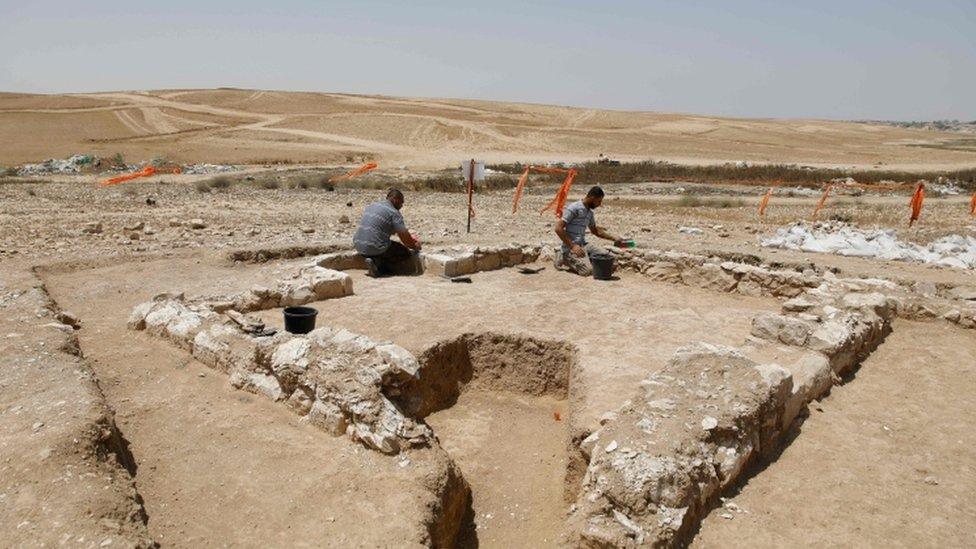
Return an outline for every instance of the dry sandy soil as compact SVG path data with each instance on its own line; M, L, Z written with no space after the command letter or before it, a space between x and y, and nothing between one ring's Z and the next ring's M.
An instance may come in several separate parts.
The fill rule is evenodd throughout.
M460 334L493 332L571 344L576 351L572 382L566 394L535 396L481 387L462 393L455 404L426 417L441 446L390 457L312 427L279 403L229 387L226 378L164 340L125 328L132 307L160 292L231 293L293 274L308 258L252 263L230 259L231 250L348 246L361 210L382 193L354 188L266 188L244 181L200 193L193 184L204 176L165 176L99 189L94 176L65 176L0 182L0 545L148 546L150 540L165 546L421 546L432 542L421 522L448 457L458 465L473 493L460 545L494 547L555 547L579 480L567 476L569 438L592 429L682 345L699 340L744 347L758 361L790 361L793 350L748 339L753 314L780 309L780 301L657 282L629 272L610 282L579 279L551 268L531 276L509 269L478 273L471 284L456 284L431 275L375 280L351 271L356 295L317 303L321 323L397 343L417 355ZM666 159L697 163L736 161L926 168L973 166L972 153L906 146L950 139L946 134L839 122L740 120L669 114L608 112L522 104L233 90L169 91L52 96L0 94L0 165L87 152L141 159L164 155L180 162L313 163L324 169L373 157L392 166L383 176L391 179L449 165L470 155L495 160L590 160L600 152L624 159ZM897 321L890 336L854 374L818 404L779 455L755 468L704 521L692 542L697 546L970 546L976 543L974 424L973 331L940 322ZM761 221L755 211L764 188L650 182L607 186L608 198L597 214L600 224L651 249L752 254L766 263L803 264L853 277L879 277L910 283L976 286L973 271L761 248L758 240L786 224L809 216L818 197L781 188ZM511 214L511 191L478 192L471 234L464 232L465 198L461 193L408 192L404 215L425 246L464 244L554 244L551 216L537 214L556 188L532 184L518 213ZM907 196L895 193L832 198L821 217L845 217L863 227L893 227L904 240L923 242L948 234L976 235L965 196L927 198L921 222L907 229ZM68 309L80 320L80 330L67 328L57 310ZM281 327L280 309L261 312L269 325ZM701 235L678 232L686 226L701 228Z
M88 182L15 184L0 187L9 208L2 217L4 286L15 287L13 275L36 263L53 299L81 318L80 343L138 467L135 480L149 517L147 535L165 546L314 544L325 538L339 545L423 544L416 513L429 497L422 480L434 458L413 457L407 465L305 425L283 407L228 387L226 380L167 343L124 328L130 307L160 292L225 293L276 280L294 271L303 259L252 265L228 262L226 252L238 248L347 243L355 226L339 221L344 214L354 219L376 192L352 190L257 189L242 185L206 195L179 181L166 184L143 182L127 188L93 189ZM550 268L529 277L510 270L481 273L470 286L428 277L373 280L353 271L356 295L319 304L323 323L395 341L417 354L438 341L463 333L494 331L569 341L579 350L580 383L568 399L475 391L463 394L456 405L427 418L473 488L470 540L488 546L555 546L568 503L564 498L567 436L572 425L593 425L601 413L615 407L647 372L660 368L676 347L696 339L742 346L754 312L777 309L776 300L729 295L647 281L630 274L598 286ZM749 539L771 547L785 542L880 545L888 532L877 525L916 521L940 530L946 544L964 544L975 522L964 494L976 488L965 394L976 388L960 366L971 353L972 334L947 325L901 323L887 342L846 385L835 389L780 458L757 473L732 500L749 512L729 521L712 512L694 543L729 547ZM816 197L782 198L765 226L754 217L758 192L700 186L701 197L717 191L732 205L681 206L677 196L661 194L659 185L615 186L598 219L646 246L696 251L719 249L760 255L770 261L797 261L837 268L843 273L955 284L972 283L972 272L918 265L768 250L758 246L756 238L811 207ZM473 234L463 233L463 196L449 193L409 193L405 213L410 224L427 243L552 242L550 219L534 213L553 189L532 188L519 215L511 215L509 192L479 194ZM969 232L961 198L930 200L925 223L901 236L923 240L948 232ZM864 199L871 211L840 204L837 211L854 211L866 223L899 224L905 212L902 197ZM704 235L679 234L677 226L703 226ZM101 234L81 230L94 220L104 223ZM264 312L270 325L280 325L280 311ZM193 230L184 223L195 216L208 226ZM580 306L586 311L583 322L565 312ZM870 514L844 511L869 505ZM939 485L924 484L926 476L937 477ZM158 206L146 206L146 196L157 198Z
M744 161L763 163L799 163L818 166L870 167L883 163L887 169L948 169L976 165L976 151L941 149L939 145L959 140L956 134L855 123L815 120L735 119L672 113L609 111L556 106L466 100L405 98L335 94L223 89L215 90L168 90L44 96L0 93L0 166L87 153L108 157L120 152L131 162L164 156L181 163L350 163L372 157L389 166L440 168L474 156L491 162L592 160L601 153L624 160L654 159L696 164Z

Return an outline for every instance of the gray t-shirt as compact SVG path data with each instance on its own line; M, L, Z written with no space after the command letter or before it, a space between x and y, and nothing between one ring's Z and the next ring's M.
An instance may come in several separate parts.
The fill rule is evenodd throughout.
M353 240L357 252L365 256L375 256L384 253L389 247L391 243L390 236L398 232L406 231L406 225L400 212L387 200L381 200L366 207Z
M564 222L567 235L572 242L581 246L586 246L585 236L587 228L595 226L595 218L593 210L586 207L581 199L571 204L564 209L562 219ZM570 248L563 243L562 248L562 252L568 252Z

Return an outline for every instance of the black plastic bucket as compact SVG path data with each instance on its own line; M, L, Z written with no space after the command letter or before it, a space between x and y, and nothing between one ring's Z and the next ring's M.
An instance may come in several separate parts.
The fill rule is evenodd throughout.
M315 327L317 312L315 308L300 306L288 307L284 309L284 325L287 332L295 334L305 334L311 332Z
M593 278L599 280L611 280L614 266L614 257L609 254L594 254L589 256L592 269Z

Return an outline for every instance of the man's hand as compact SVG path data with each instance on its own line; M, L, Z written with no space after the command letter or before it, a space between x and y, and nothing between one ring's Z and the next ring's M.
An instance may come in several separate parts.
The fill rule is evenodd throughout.
M577 244L573 244L571 248L571 252L576 256L581 258L585 256L585 251L581 246Z
M626 240L627 239L619 238L615 238L614 241L614 245L618 247L624 247Z

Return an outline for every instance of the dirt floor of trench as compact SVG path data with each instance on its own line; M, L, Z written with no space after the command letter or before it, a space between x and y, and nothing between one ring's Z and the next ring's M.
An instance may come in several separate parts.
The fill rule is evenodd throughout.
M852 380L834 388L827 398L811 405L811 415L802 425L798 436L779 457L750 479L729 502L742 510L718 509L706 517L692 547L976 547L976 499L976 427L976 339L961 329L939 322L918 323L898 320L885 342L864 362Z
M460 540L460 547L555 547L565 518L564 494L568 435L564 418L567 411L566 401L550 397L536 397L509 393L474 390L462 394L455 405L426 417L441 444L459 466L472 491L473 521L477 531L465 533Z
M595 426L600 415L617 408L635 393L641 380L664 365L677 348L697 340L740 347L750 332L752 318L757 312L779 310L776 300L721 293L654 281L623 271L615 281L599 281L553 270L551 265L537 275L524 275L511 268L473 274L471 284L457 283L435 276L403 277L371 279L361 271L347 271L354 279L354 296L309 304L319 310L317 324L346 329L379 340L390 340L419 355L434 343L466 333L496 332L571 343L578 349L579 366L572 404L575 425ZM280 308L257 313L270 327L284 328ZM785 359L770 354L763 359Z

